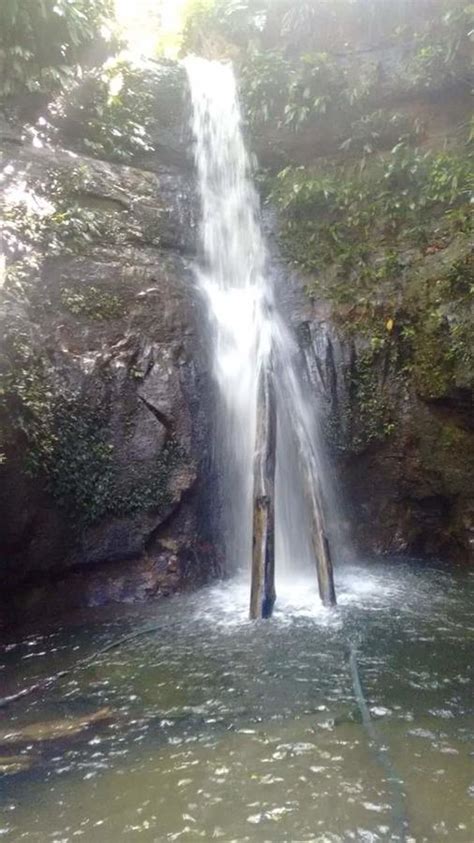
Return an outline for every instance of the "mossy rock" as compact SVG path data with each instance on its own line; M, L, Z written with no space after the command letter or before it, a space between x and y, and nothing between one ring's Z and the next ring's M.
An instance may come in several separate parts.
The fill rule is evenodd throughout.
M63 307L73 315L95 320L106 321L121 318L127 311L127 304L124 296L95 286L85 286L80 287L63 287L60 294Z

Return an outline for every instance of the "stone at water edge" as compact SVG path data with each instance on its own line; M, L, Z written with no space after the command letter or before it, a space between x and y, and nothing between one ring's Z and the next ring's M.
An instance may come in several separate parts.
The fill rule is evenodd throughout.
M112 711L110 707L104 707L87 716L66 718L57 720L43 721L22 726L15 730L1 730L0 735L0 745L20 744L32 742L38 743L72 737L99 723L104 723L112 719Z
M31 756L15 755L10 756L0 756L0 775L13 775L27 771L33 766L34 760Z

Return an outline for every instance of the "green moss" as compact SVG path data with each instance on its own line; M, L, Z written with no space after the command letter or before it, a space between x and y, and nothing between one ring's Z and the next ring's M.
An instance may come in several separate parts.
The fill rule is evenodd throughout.
M416 389L423 396L430 398L440 397L457 386L468 387L473 385L474 355L472 340L472 312L474 285L473 256L469 246L450 262L439 268L438 273L434 278L428 273L423 277L414 275L406 299L406 305L409 309L406 321L409 334L409 363Z
M424 397L433 398L442 397L449 389L453 376L453 366L449 354L449 329L446 323L435 315L426 320L425 324L419 324L413 343L413 357L412 368L413 382L417 391Z
M60 385L53 381L53 372L45 358L32 346L28 336L16 333L6 343L0 374L0 393L3 399L0 414L0 450L8 455L11 446L17 447L18 433L22 434L25 472L44 480L52 496L78 525L92 524L106 517L126 517L135 513L165 506L171 499L169 484L172 473L187 456L175 440L169 438L151 469L135 471L131 465L125 473L115 454L110 429L111 409L106 404L92 405L77 395L64 394Z
M333 318L347 336L356 338L358 345L363 337L368 344L366 351L355 359L351 373L350 400L339 425L346 431L343 444L356 452L362 450L371 442L382 441L396 430L397 406L400 395L405 391L415 390L421 398L431 401L448 396L458 388L469 389L473 384L474 359L472 344L472 318L473 260L466 237L459 237L440 258L437 252L423 259L415 267L405 271L398 301L389 297L380 304L375 301L356 304L358 291L347 285L352 303L334 303ZM340 434L337 423L327 433L329 441L340 447L337 439ZM392 272L394 255L388 255L385 260Z
M166 443L151 471L137 475L131 470L124 476L116 462L113 446L110 439L107 414L101 409L90 410L77 400L61 401L55 408L53 416L53 447L37 454L40 462L36 466L46 478L53 497L82 523L92 524L106 517L124 517L164 506L170 502L169 483L172 470L177 466L184 455L178 444L173 439Z
M72 288L63 288L61 291L61 300L63 305L68 311L77 316L82 316L96 320L108 320L120 318L126 313L126 303L123 297L93 286L86 286L81 288L76 287Z
M393 409L380 381L378 365L380 361L381 354L384 350L384 345L377 344L357 358L352 369L350 387L352 412L350 422L350 433L351 449L356 452L364 450L370 443L385 440L395 429Z
M439 448L444 451L451 457L453 450L467 454L470 450L472 444L470 434L453 423L445 422L441 427L439 432L438 441Z
M424 325L419 325L413 343L413 354L411 370L415 387L421 396L428 398L438 398L447 394L456 386L472 387L473 375L472 328L467 321L449 324L447 320L441 318L438 322L432 318Z

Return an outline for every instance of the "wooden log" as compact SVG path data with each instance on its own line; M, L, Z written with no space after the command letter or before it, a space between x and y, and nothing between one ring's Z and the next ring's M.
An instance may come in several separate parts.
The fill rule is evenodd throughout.
M336 596L334 584L333 568L329 543L324 524L324 514L318 481L306 463L305 468L305 490L310 512L312 541L315 557L319 592L322 604L329 607L336 605Z
M257 422L254 464L253 521L252 561L250 607L250 619L267 618L271 616L276 597L275 588L275 515L274 494L276 459L276 403L271 358L260 367L258 382L257 401Z

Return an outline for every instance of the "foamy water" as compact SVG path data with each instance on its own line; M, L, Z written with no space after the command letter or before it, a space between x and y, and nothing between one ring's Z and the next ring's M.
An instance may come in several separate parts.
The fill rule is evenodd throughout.
M429 611L430 603L423 600L423 593L411 593L407 583L398 579L395 571L388 577L386 566L378 567L375 563L370 568L361 564L345 564L339 568L336 579L338 598L338 608L325 608L320 601L315 569L302 573L297 570L295 574L288 573L288 567L284 567L276 579L277 598L272 619L279 624L291 624L301 618L311 621L318 625L336 627L341 626L346 608L357 607L367 612L397 610L403 605L406 611L413 604L419 611L422 604ZM213 585L199 592L194 601L195 606L192 615L195 620L207 620L210 624L225 627L234 627L251 623L248 619L248 577L243 573ZM429 601L433 601L433 589L429 589Z

